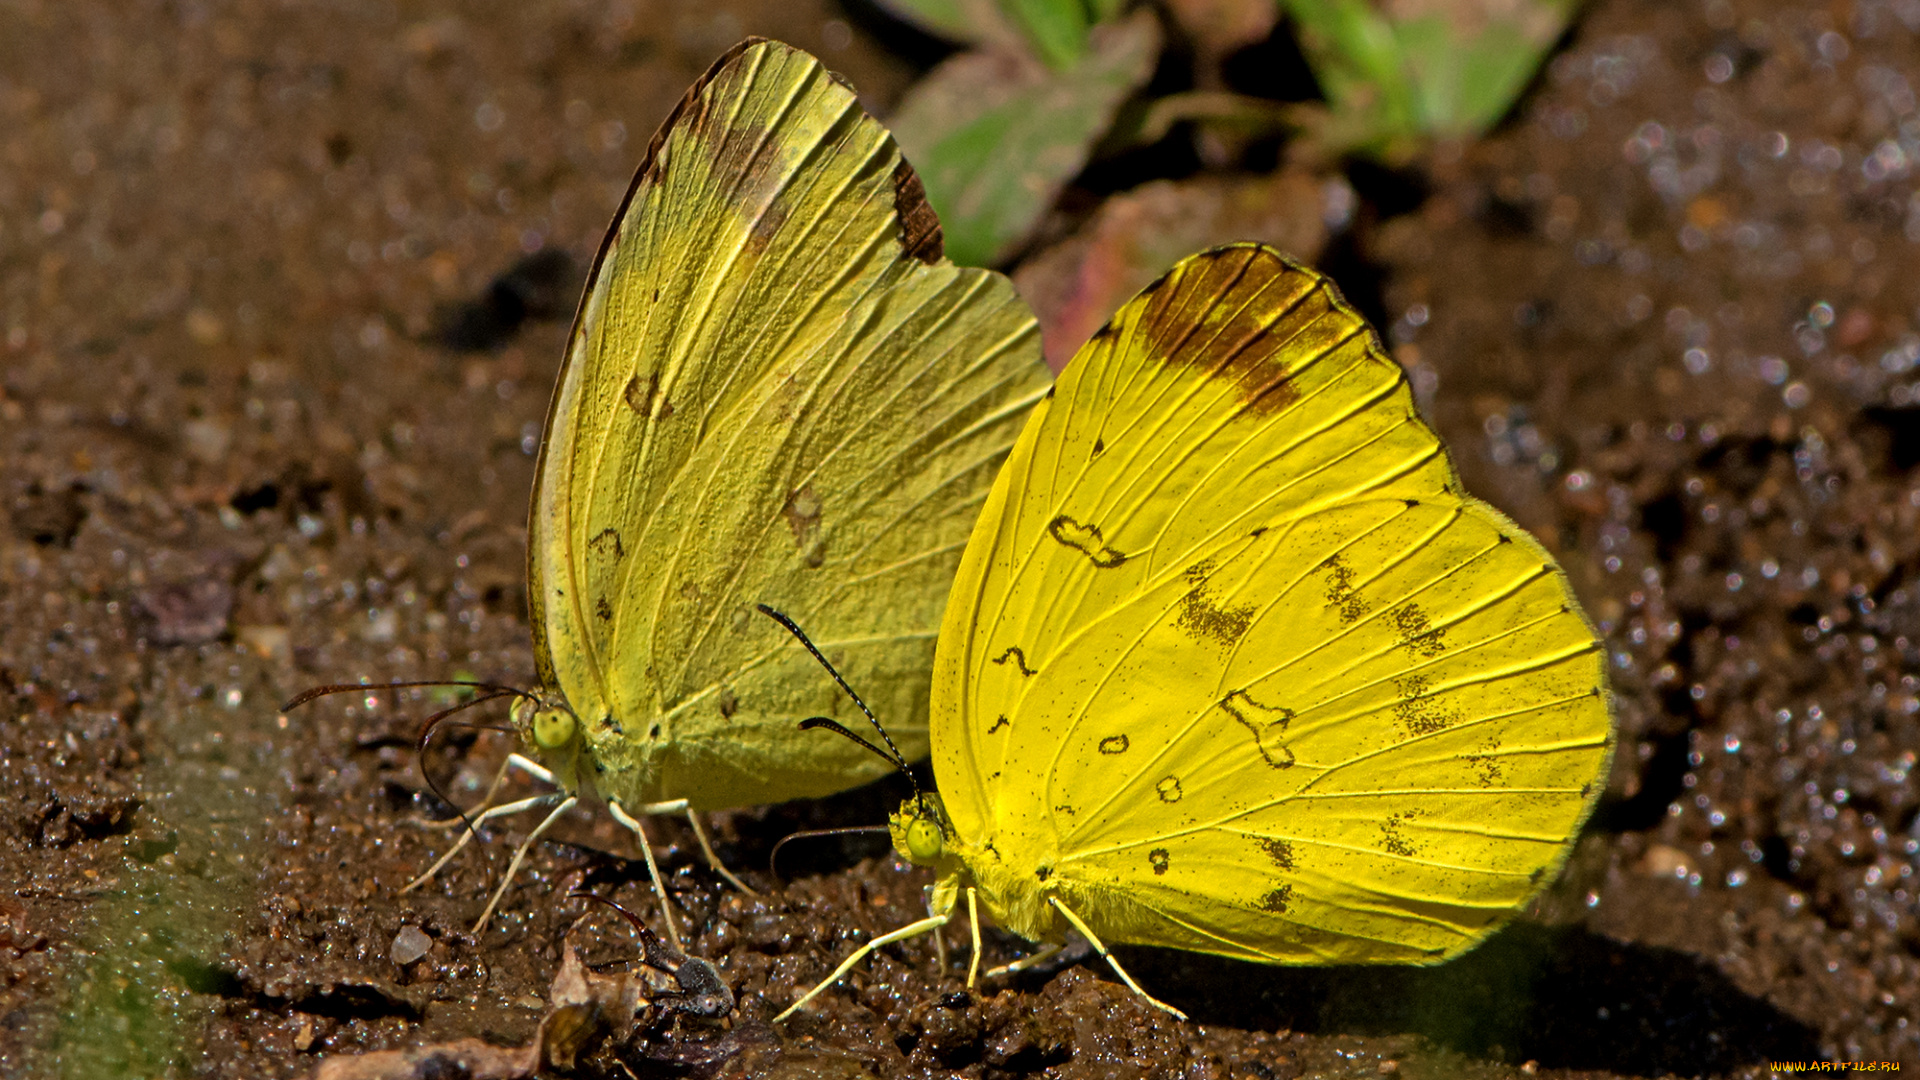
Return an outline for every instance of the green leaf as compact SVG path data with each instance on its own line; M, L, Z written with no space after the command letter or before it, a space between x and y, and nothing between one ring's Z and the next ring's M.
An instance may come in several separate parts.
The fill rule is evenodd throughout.
M1034 52L1053 69L1065 71L1076 65L1086 54L1090 27L1089 13L1079 0L1001 0L1003 10L1019 29Z
M1054 70L1023 53L996 49L964 53L943 63L909 91L890 124L943 223L948 257L964 265L991 265L1010 256L1028 236L1068 182L1084 167L1095 144L1111 125L1119 106L1151 77L1160 46L1159 26L1150 12L1140 11L1125 19L1095 28L1088 37L1086 56L1067 70Z
M1328 100L1327 115L1319 130L1320 141L1331 149L1391 157L1404 155L1410 146L1429 139L1470 137L1480 134L1504 115L1566 25L1578 0L1427 0L1395 15L1365 0L1281 0L1298 30L1303 50Z

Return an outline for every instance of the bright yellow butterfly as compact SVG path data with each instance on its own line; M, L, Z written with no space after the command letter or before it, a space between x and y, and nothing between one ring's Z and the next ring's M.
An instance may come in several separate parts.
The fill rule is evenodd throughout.
M856 747L797 734L793 719L837 707L809 658L751 608L764 600L841 634L821 647L865 685L881 688L894 715L925 716L939 613L975 516L1024 416L1048 387L1035 321L1003 275L946 262L938 221L889 133L861 109L852 90L809 55L777 42L751 39L726 54L694 85L655 137L595 262L548 415L529 523L529 596L541 688L514 708L515 726L547 767L518 762L580 797L600 796L648 848L634 813L686 812L713 860L695 811L835 793L885 771ZM551 795L487 813L555 806L528 844L576 800ZM897 732L909 755L926 752L926 729L911 721Z
M1474 946L1552 879L1598 796L1614 744L1602 646L1547 551L1498 511L1464 494L1436 436L1418 416L1403 374L1327 279L1259 245L1233 245L1188 258L1126 305L1077 355L1025 427L974 528L941 628L932 699L933 764L941 795L908 802L891 821L897 848L937 874L929 918L872 942L806 997L820 992L872 947L946 924L964 896L978 936L977 907L1022 937L1056 944L1075 928L1111 961L1105 942L1153 944L1277 964L1437 963Z

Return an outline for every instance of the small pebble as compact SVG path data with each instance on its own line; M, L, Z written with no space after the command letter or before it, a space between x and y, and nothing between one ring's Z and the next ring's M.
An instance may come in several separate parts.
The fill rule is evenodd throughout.
M420 959L428 952L433 943L431 938L415 926L408 925L402 927L394 938L390 951L390 958L398 965L404 966Z

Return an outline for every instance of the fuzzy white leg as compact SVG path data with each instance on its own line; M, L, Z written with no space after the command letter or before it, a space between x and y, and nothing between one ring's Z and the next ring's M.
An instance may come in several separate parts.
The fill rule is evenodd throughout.
M669 897L652 851L650 841L640 821L625 810L617 800L608 800L609 814L619 823L635 834L658 898L669 942L676 951L685 952L672 914Z
M563 814L579 802L576 797L567 796L528 836L517 849L507 871L484 911L469 933L477 935L482 932L505 893L531 847Z
M531 759L516 752L509 754L503 766L503 771L507 768L517 769L537 779L549 784L555 784L555 778L552 772Z
M1065 946L1058 944L1047 944L1038 951L1028 956L989 970L986 975L989 979L1024 971L1049 961L1062 951Z
M946 914L931 916L877 938L858 949L836 968L833 973L784 1011L774 1018L775 1023L782 1021L834 984L860 961L877 949L891 943L909 938L944 926L951 919L951 911Z
M451 848L424 872L401 890L402 894L409 892L431 880L475 835L480 825L493 818L512 815L532 809L555 804L565 798L561 793L554 792L517 801L490 808L471 819L472 828L465 831Z
M967 981L967 985L970 989L975 986L982 955L982 943L976 895L976 890L969 886L966 891L971 933L972 955L970 961Z
M707 833L698 815L690 806L687 800L683 799L643 805L639 813L646 815L658 815L684 813L690 823L698 844L711 868L748 896L758 896L757 891L735 875L720 861L711 844Z
M1056 898L1049 895L1048 900L1088 941L1129 988L1148 1003L1182 1020L1190 1019L1183 1012L1147 994L1116 960L1106 946L1080 918Z

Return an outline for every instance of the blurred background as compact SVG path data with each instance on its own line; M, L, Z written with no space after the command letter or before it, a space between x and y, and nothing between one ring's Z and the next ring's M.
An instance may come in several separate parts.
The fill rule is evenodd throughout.
M1017 1076L1765 1075L1770 1061L1920 1061L1920 800L1912 773L1920 750L1920 103L1920 0L791 0L0 2L0 698L0 1072L13 1076L306 1075L324 1055L474 1037L525 1043L541 1017L580 884L642 897L631 849L602 820L569 820L484 938L463 932L505 859L474 854L422 895L397 890L450 842L422 767L458 802L475 802L509 740L469 732L417 762L412 736L445 692L365 697L282 716L276 704L316 682L462 676L528 684L523 519L547 398L584 269L657 124L714 57L749 33L793 42L849 78L914 161L957 261L1006 269L1037 310L1055 367L1130 294L1183 255L1226 240L1263 239L1327 270L1379 330L1475 493L1501 506L1556 552L1609 644L1622 745L1608 791L1561 884L1475 954L1433 971L1278 970L1130 949L1129 968L1198 1023L1147 1017L1084 955L988 996L958 997L915 946L881 957L803 1031L763 1022L857 940L908 920L924 883L875 845L821 845L774 879L758 872L774 839L795 827L877 822L899 793L883 786L825 802L721 815L723 854L769 892L757 900L723 890L670 823L659 826L699 941L743 995L732 1025L668 1019L592 1060L590 1075ZM591 925L611 950L625 931L602 911Z

